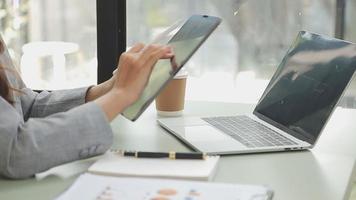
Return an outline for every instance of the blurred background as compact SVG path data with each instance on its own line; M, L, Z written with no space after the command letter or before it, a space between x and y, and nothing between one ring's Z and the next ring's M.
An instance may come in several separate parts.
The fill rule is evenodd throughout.
M187 91L187 99L195 100L256 103L283 56L300 30L306 30L330 36L335 36L337 21L337 0L186 0L173 1L163 0L128 0L127 5L127 45L130 46L137 42L144 42L149 43L155 35L163 30L179 19L185 19L194 14L205 14L219 16L224 20L220 26L186 65L189 75ZM9 48L12 56L27 85L35 89L61 89L78 87L95 84L97 80L96 35L96 0L90 0L51 0L0 0L0 19L1 33ZM346 40L356 42L356 26L353 24L356 18L356 0L342 0L345 4L345 12L343 18L344 31L343 36ZM352 83L341 103L344 107L356 107L356 83Z
M27 86L36 89L61 89L78 87L95 84L97 79L96 38L96 0L90 0L82 1L78 0L0 0L0 27L1 33L18 68Z

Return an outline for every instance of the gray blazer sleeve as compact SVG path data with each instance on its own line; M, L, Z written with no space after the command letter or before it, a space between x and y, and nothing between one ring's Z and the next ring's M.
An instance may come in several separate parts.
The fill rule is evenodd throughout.
M57 90L52 92L44 91L40 93L33 92L31 89L27 88L22 89L23 94L19 96L21 103L23 113L25 120L31 117L45 117L54 113L66 111L72 108L85 103L85 99L86 93L88 89L87 87L83 88L74 89L66 90Z
M0 175L11 178L24 178L28 177L57 165L92 156L105 152L112 145L112 131L108 121L100 107L94 102L83 104L86 89L80 89L76 90L62 91L47 93L34 93L24 90L16 104L21 106L23 114L19 113L15 106L10 105L0 96Z

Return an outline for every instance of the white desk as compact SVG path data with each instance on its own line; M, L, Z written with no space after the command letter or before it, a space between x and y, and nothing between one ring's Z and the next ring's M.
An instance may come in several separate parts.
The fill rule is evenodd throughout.
M347 199L350 192L356 154L356 134L352 134L356 127L352 119L356 119L356 111L340 109L334 114L317 145L312 151L256 154L229 156L221 157L217 174L214 181L221 182L257 184L266 184L275 190L274 200L297 199L328 200ZM189 149L157 125L154 107L150 107L137 122L132 123L120 117L111 124L115 134L114 148L138 150L163 151L173 150L180 151L189 151ZM47 177L39 181L35 179L16 181L0 180L0 199L20 199L24 197L31 199L46 199L55 197L71 184L79 173L84 171L95 159L90 159L58 167L47 173ZM251 105L220 103L196 102L187 102L185 116L223 114L233 114L249 112L253 108ZM66 175L75 173L69 178L60 178Z

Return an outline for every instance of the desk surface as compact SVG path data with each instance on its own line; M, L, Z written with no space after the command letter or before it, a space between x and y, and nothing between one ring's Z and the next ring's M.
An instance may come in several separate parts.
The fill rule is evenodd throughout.
M356 136L353 132L356 128L356 124L352 123L356 116L356 110L338 109L333 115L314 149L310 151L273 153L226 156L222 157L214 181L219 182L255 184L264 184L270 186L275 192L274 200L285 199L323 199L328 200L347 199L351 188L352 177L354 172L354 161L356 157ZM97 158L79 161L54 168L32 179L15 181L0 179L0 199L24 199L52 199L68 188L78 175L86 170ZM160 151L189 151L188 148L158 126L155 121L157 117L152 105L137 122L133 123L119 117L112 123L115 137L113 147L122 149ZM246 113L252 110L252 105L227 103L199 102L187 102L185 116L217 115Z

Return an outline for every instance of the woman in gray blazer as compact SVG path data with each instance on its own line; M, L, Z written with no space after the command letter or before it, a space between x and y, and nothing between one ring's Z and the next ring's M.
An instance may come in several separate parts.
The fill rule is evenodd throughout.
M16 73L3 40L0 37L0 176L11 178L26 178L57 165L103 153L111 147L113 137L109 122L113 119L128 106L137 100L146 84L153 66L160 59L167 59L173 56L172 49L166 46L137 44L120 56L117 73L109 80L101 84L92 87L49 92L45 91L38 93L34 92L26 87L21 79Z

